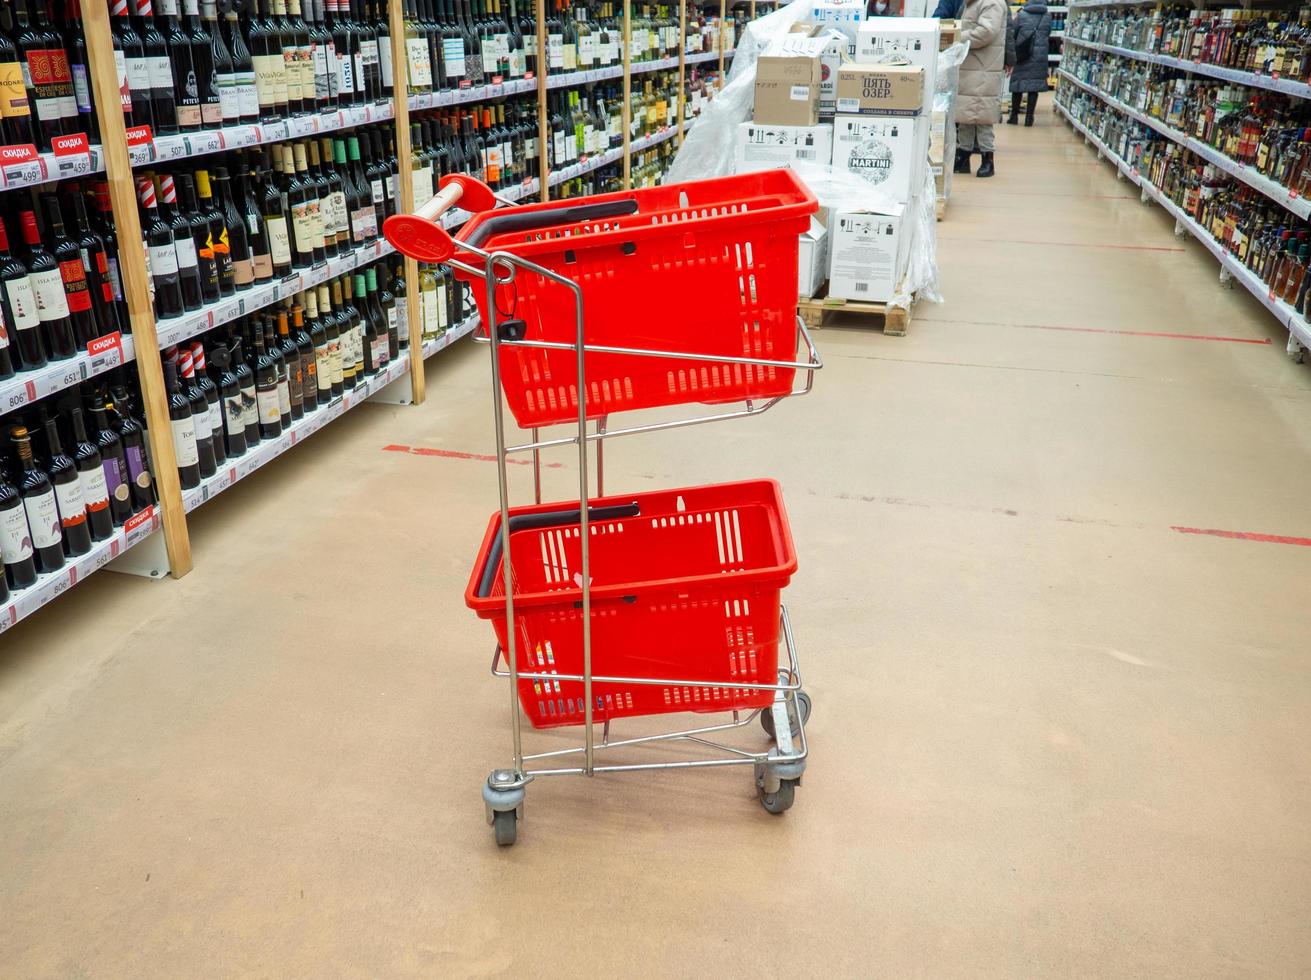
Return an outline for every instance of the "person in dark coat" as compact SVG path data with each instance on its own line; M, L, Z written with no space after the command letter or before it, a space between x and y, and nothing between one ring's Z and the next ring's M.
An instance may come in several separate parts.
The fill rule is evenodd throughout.
M1028 0L1012 23L1016 61L1010 76L1011 108L1007 124L1017 125L1022 98L1027 98L1024 126L1032 126L1039 92L1048 91L1049 53L1051 17L1044 0Z

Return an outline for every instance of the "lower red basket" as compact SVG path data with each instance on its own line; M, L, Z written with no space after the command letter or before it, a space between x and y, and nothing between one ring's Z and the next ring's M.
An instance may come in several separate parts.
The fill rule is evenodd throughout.
M608 514L590 525L592 675L730 683L777 684L780 595L796 568L796 558L778 483L762 480L591 499L589 512ZM580 517L576 501L510 509L511 545L518 668L525 673L583 674ZM703 712L760 707L773 701L773 691L743 691L711 686L594 683L594 720L685 711ZM466 593L466 603L493 626L502 649L508 642L498 513L491 518ZM520 679L519 699L534 728L579 724L585 719L582 682Z

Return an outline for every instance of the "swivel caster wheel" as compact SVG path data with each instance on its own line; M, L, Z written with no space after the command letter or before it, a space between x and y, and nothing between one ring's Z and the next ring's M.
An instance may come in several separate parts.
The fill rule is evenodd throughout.
M493 828L496 842L498 846L509 846L515 844L517 837L517 814L515 810L495 812L493 818Z
M809 721L812 705L810 696L803 690L798 690L795 695L797 708L801 716L801 724L803 725ZM760 714L760 721L763 729L771 738L775 736L775 727L773 711L767 706ZM795 718L791 718L790 731L794 740L799 735L800 727L797 723Z
M795 791L798 779L780 779L778 791L771 793L766 792L763 786L758 787L758 797L764 809L771 814L781 814L791 808L795 799Z

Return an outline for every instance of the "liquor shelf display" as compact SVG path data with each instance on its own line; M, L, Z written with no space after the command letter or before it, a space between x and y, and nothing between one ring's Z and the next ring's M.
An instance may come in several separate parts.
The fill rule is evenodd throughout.
M756 5L484 0L106 0L92 5L12 0L0 5L0 63L25 82L27 98L0 105L0 514L7 571L0 597L1 632L99 569L126 556L151 575L183 575L192 567L187 514L386 387L388 401L424 401L423 360L471 333L477 322L467 292L447 270L400 259L380 234L386 216L414 210L448 172L476 172L509 201L565 197L655 183L699 108L718 88L740 33ZM442 220L453 229L469 217L456 209ZM343 376L334 391L331 365L339 362ZM28 56L51 58L33 73Z

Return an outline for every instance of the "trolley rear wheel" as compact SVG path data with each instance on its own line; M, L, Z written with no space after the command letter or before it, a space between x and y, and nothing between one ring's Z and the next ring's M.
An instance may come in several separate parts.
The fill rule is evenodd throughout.
M515 844L517 837L517 812L513 810L495 812L493 816L493 826L496 842L500 846L509 846Z
M810 696L803 690L798 690L795 695L803 726L809 720L812 706ZM775 737L775 728L773 714L771 708L765 708L760 715L761 726L770 737ZM791 733L794 739L798 736L801 727L794 723L790 727Z
M774 793L766 793L762 787L757 791L761 804L768 813L775 814L781 814L792 807L795 797L795 789L798 779L781 779L778 791Z

